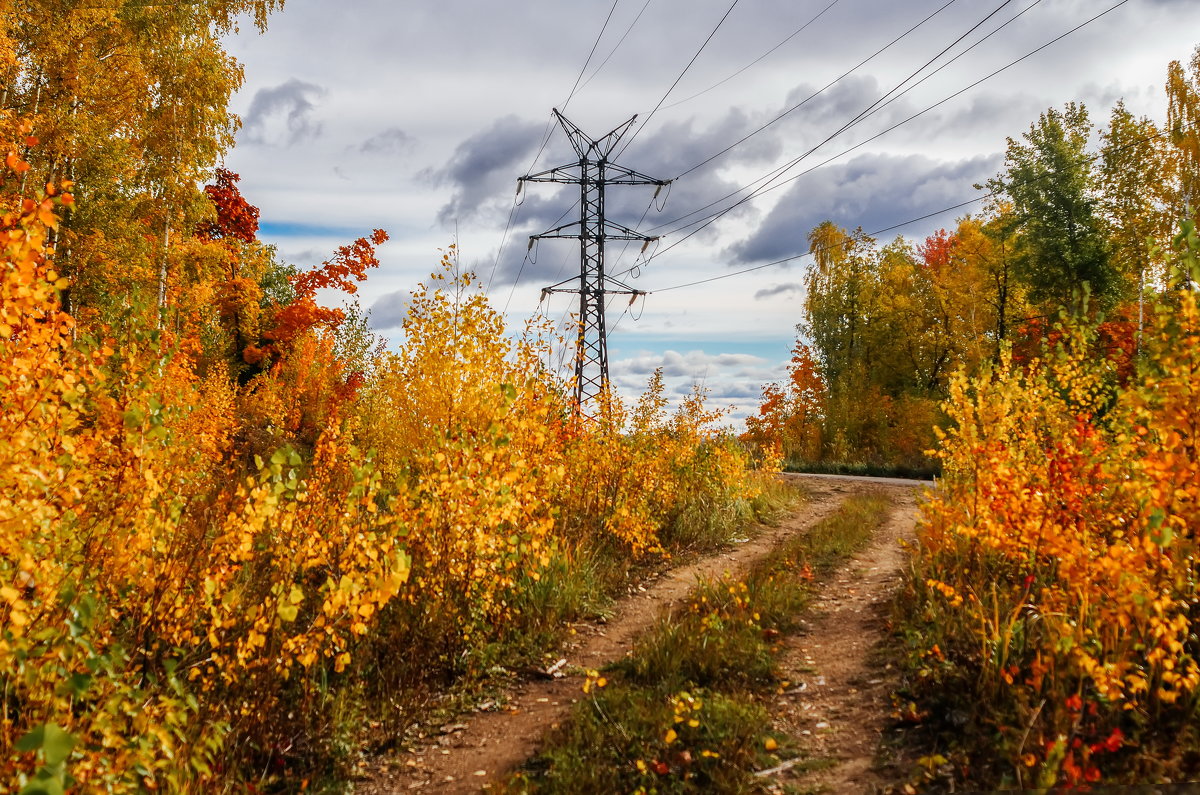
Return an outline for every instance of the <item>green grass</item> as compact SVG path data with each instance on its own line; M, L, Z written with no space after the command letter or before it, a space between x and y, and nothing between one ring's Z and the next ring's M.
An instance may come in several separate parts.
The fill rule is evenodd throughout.
M669 612L638 642L630 656L587 678L587 697L581 700L569 720L550 737L547 749L494 791L511 793L646 792L760 792L767 784L753 772L777 764L781 758L795 755L786 738L772 733L762 698L780 686L776 661L782 637L793 630L812 593L814 579L865 546L887 515L891 503L879 496L849 497L833 515L775 548L740 579L725 577L699 582L686 601ZM822 760L805 760L799 768L819 766Z
M706 554L728 543L731 538L753 531L754 523L772 524L806 495L803 489L764 474L760 493L752 499L720 500L699 497L684 506L662 531L662 543L669 557L635 561L619 545L591 544L557 554L538 580L524 579L508 594L509 619L468 644L447 645L442 640L456 635L439 625L439 617L420 613L398 615L394 638L408 638L406 655L415 664L397 667L390 658L399 642L380 642L379 653L389 658L389 664L368 665L368 671L391 670L391 677L367 676L368 703L375 705L359 724L373 727L362 732L361 745L378 752L402 744L424 726L440 723L480 702L497 699L521 668L543 668L559 656L554 652L568 634L572 623L605 615L615 599L626 594L640 582L668 565ZM413 648L412 638L425 640Z
M673 558L688 557L714 550L727 542L734 533L755 523L772 524L805 494L801 488L773 476L768 475L761 478L759 493L753 499L727 498L704 491L682 498L676 510L667 520L660 534L661 544Z

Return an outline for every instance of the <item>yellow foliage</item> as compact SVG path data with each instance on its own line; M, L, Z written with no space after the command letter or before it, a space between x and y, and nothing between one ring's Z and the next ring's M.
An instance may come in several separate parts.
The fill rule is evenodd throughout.
M628 431L624 407L612 399L596 423L573 416L563 396L570 390L544 369L549 343L537 327L512 343L470 276L456 274L451 262L414 296L401 349L350 365L332 331L308 332L280 362L240 387L226 362L205 359L194 328L148 329L133 325L73 339L74 321L61 310L48 236L64 194L21 201L3 213L0 330L0 671L7 718L0 724L0 780L20 785L37 777L84 790L204 791L235 778L249 758L279 760L313 715L292 716L332 677L376 664L434 620L450 649L482 641L514 617L516 596L587 545L614 545L632 557L661 551L665 533L689 510L722 517L755 494L742 451L710 427L719 415L705 409L699 392L668 418L659 377L635 411Z
M1096 780L1109 765L1103 755L1121 747L1123 737L1171 746L1169 725L1185 725L1200 699L1200 647L1197 643L1196 606L1200 601L1195 571L1200 507L1200 320L1195 291L1183 290L1164 301L1147 336L1141 382L1119 386L1114 365L1096 352L1094 331L1077 321L1066 323L1056 349L1022 369L1006 354L995 369L969 381L961 376L952 383L948 409L954 422L939 452L946 476L925 507L912 587L935 638L957 664L971 668L981 697L1017 725L999 751L1008 755L1018 781L1075 785Z

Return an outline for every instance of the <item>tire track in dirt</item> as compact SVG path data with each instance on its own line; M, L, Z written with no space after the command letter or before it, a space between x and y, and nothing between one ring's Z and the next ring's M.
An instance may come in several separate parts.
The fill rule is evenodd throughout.
M837 568L831 577L821 583L808 612L804 633L790 639L781 656L782 675L791 685L769 705L775 717L775 728L794 737L801 756L778 769L774 779L806 792L878 792L903 781L906 771L893 769L880 755L880 742L892 711L891 696L898 684L899 667L880 659L880 646L887 640L887 608L901 582L904 554L899 541L913 537L920 489L886 486L886 492L894 502L892 513L866 549Z
M536 753L545 731L564 719L581 693L582 676L575 674L552 680L532 679L516 683L500 700L504 706L462 716L446 725L438 736L421 738L411 749L375 761L368 776L358 782L355 791L361 795L404 792L473 793L507 774ZM847 495L883 488L895 494L912 493L912 486L879 485L876 479L786 475L803 483L811 498L776 527L764 527L753 538L691 564L672 569L641 585L638 593L616 601L608 621L575 623L576 634L560 651L568 670L597 669L629 653L635 639L652 625L662 610L685 598L698 579L747 568L788 537L803 531L834 511Z

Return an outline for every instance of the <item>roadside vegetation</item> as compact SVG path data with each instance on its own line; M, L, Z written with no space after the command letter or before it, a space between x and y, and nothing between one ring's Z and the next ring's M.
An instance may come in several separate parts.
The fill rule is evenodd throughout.
M1200 740L1194 720L1200 701L1196 527L1200 524L1200 323L1195 284L1200 283L1200 239L1189 222L1176 240L1175 288L1152 306L1137 370L1123 377L1115 358L1105 354L1095 325L1065 316L1039 359L1019 366L1007 355L977 379L956 379L948 406L954 423L939 452L945 475L926 507L898 620L909 662L902 717L926 725L949 779L974 786L1039 787L1182 782L1200 778Z
M385 352L352 317L322 314L307 291L314 283L343 283L373 262L372 239L359 240L313 272L292 274L293 300L261 306L260 344L246 342L215 307L199 329L172 315L160 330L153 310L97 337L62 309L52 238L73 197L53 187L41 200L19 200L5 212L0 352L7 381L1 424L0 662L5 720L0 730L0 777L32 792L82 788L195 790L251 782L257 787L346 774L365 741L387 742L418 717L427 695L554 641L564 621L592 612L648 563L712 547L780 502L780 489L751 469L739 443L719 430L698 391L668 414L660 376L631 411L610 399L592 422L572 413L565 386L542 367L552 344L532 330L513 343L469 275L458 272L449 253L429 284L414 294L399 351ZM247 245L208 230L200 244L231 260L245 255ZM6 188L28 170L27 162L10 157ZM235 220L218 208L213 227L228 230Z
M1008 138L1004 171L989 182L991 205L915 246L901 238L885 244L826 223L813 230L804 317L787 380L764 388L764 401L744 438L792 468L815 471L934 470L939 486L925 507L896 621L908 678L897 702L897 720L919 728L920 778L933 789L1081 786L1193 781L1200 775L1197 555L1200 401L1197 198L1200 181L1200 54L1168 66L1166 127L1133 115L1118 101L1107 125L1095 126L1086 108L1075 103L1043 113L1020 138Z
M548 738L549 747L499 789L510 792L746 792L762 790L768 782L755 774L797 754L787 738L772 732L764 697L789 684L779 679L776 658L787 635L794 631L816 583L842 561L864 547L889 513L890 502L879 495L849 497L832 515L780 545L742 576L729 575L699 582L686 600L663 615L654 629L638 640L631 655L601 671L588 671L584 694L568 721ZM814 759L799 763L823 766L824 760Z

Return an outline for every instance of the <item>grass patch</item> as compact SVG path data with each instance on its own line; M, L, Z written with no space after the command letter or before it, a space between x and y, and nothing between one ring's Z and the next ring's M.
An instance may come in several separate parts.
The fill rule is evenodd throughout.
M728 576L699 582L685 602L668 612L636 645L631 655L600 672L589 672L582 699L569 720L548 739L547 749L494 791L507 793L650 792L758 792L767 785L753 773L797 754L786 738L772 732L763 697L781 686L776 663L782 637L793 631L809 600L815 578L865 546L890 510L890 502L879 495L848 497L834 514L775 548L738 580Z
M480 702L494 699L512 682L516 670L545 667L559 655L551 653L563 642L573 622L604 616L614 602L659 569L717 550L736 536L751 532L756 523L773 524L807 496L805 489L770 475L762 475L755 497L714 501L702 494L681 502L683 508L670 518L661 535L665 556L634 560L617 543L589 543L558 552L539 579L525 579L508 595L509 619L469 646L418 648L411 659L425 661L422 665L402 667L392 680L373 679L370 701L379 707L363 721L377 727L364 737L365 746L379 752L411 740L428 725L436 725ZM396 634L437 640L452 635L436 627L438 617L420 614L409 617L412 622ZM396 644L381 644L381 654L391 654Z
M734 535L756 524L774 524L799 500L807 498L807 493L802 486L787 483L771 474L760 477L754 497L748 498L729 498L715 497L711 492L702 490L695 494L681 498L675 511L665 519L659 542L672 558L686 558L712 551L727 543Z

